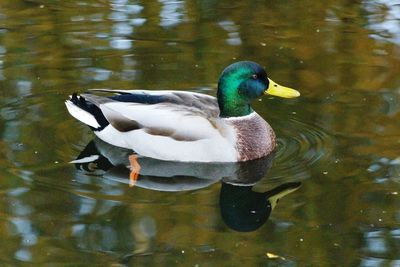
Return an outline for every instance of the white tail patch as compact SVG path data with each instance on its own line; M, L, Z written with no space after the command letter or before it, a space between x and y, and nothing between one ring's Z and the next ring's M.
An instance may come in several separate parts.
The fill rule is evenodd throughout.
M90 155L92 156L85 157L83 158L70 161L69 163L75 164L80 163L88 163L93 162L98 159L99 159L100 156L98 155Z
M100 126L99 124L93 115L86 111L80 108L74 104L69 100L68 99L65 103L68 110L71 115L78 120L94 128L99 128Z

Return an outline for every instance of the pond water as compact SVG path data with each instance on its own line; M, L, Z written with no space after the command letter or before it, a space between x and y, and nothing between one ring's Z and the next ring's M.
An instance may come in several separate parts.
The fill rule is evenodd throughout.
M0 2L0 196L0 266L400 266L400 3L391 0L335 1L198 1L72 0L68 1L4 0ZM217 80L224 67L238 60L253 60L264 66L274 81L300 90L301 98L285 100L268 97L254 103L254 109L272 125L278 137L278 148L273 157L242 165L187 165L153 161L142 162L144 171L134 186L129 186L129 171L119 166L127 152L113 149L97 140L88 128L72 118L65 109L64 101L70 94L92 88L189 90L214 95ZM92 163L69 163L74 159L97 154Z

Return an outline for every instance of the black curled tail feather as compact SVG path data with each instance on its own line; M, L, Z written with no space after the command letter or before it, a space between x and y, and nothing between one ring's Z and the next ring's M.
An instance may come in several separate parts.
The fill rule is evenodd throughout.
M89 126L92 130L99 131L103 130L105 127L109 125L109 123L105 117L103 113L99 107L89 101L87 101L85 97L77 94L78 93L73 93L70 99L70 100L73 104L86 111L93 115L100 126L99 128L94 128L90 126Z

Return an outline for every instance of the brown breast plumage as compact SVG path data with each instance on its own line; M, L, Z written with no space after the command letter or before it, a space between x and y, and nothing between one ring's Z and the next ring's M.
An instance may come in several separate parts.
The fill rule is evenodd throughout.
M230 121L236 130L237 143L238 157L238 161L246 161L255 159L260 158L269 154L273 151L276 145L276 141L275 134L273 130L269 124L260 116L254 112L247 117L243 119L234 120Z

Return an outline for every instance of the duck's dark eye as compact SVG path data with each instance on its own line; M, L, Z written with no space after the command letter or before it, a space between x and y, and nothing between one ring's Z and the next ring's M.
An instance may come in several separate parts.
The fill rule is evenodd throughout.
M257 79L258 78L257 74L253 74L252 77L253 79Z

